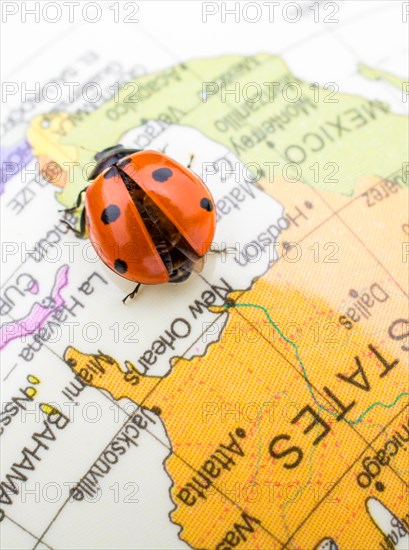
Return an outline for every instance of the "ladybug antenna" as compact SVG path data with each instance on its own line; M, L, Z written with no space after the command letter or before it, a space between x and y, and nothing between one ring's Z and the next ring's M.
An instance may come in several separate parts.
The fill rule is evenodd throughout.
M80 148L86 151L96 154L98 153L98 151L93 149L88 148L82 145L79 145Z

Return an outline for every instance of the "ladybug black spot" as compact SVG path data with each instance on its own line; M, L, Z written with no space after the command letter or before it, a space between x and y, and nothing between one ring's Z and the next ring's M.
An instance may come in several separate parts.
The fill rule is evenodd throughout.
M211 201L207 198L202 198L200 202L200 207L210 212L213 210L213 205Z
M160 182L164 182L168 180L173 174L172 170L168 168L161 168L152 172L152 176L155 181Z
M123 274L127 272L128 268L127 264L124 260L118 259L116 259L114 263L114 267L117 272L121 274Z
M105 225L109 224L117 220L121 213L121 212L118 206L114 204L110 205L104 209L101 215L101 220Z

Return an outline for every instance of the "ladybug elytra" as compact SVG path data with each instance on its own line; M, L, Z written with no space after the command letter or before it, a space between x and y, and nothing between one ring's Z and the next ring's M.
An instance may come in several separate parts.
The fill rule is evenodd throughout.
M213 200L210 192L202 180L188 168L159 151L128 149L118 145L106 149L95 156L97 163L89 178L91 183L79 193L76 206L65 211L74 211L81 205L82 195L85 191L85 204L81 215L80 232L71 227L78 235L83 236L87 233L99 257L109 268L122 277L137 283L135 290L124 298L133 297L141 284L179 283L186 280L194 269L198 270L202 259L211 246L215 230L216 218Z

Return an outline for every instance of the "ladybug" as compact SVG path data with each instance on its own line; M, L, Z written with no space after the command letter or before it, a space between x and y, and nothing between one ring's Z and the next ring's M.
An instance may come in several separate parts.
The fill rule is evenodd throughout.
M73 212L79 208L85 191L85 204L81 214L79 231L64 221L78 236L88 235L100 259L117 274L138 284L134 290L123 299L133 298L142 284L150 285L166 283L179 283L187 280L193 270L200 271L204 256L210 248L215 233L216 217L213 199L210 192L202 180L190 170L192 157L187 168L160 151L128 149L120 145L108 148L95 155L96 165L88 179L91 183L79 193L76 205L64 212Z

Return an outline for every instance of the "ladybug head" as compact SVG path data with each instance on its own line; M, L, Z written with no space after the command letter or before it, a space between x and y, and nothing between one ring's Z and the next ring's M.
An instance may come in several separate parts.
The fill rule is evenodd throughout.
M100 152L95 155L96 164L94 168L88 178L89 182L93 180L101 173L111 166L116 164L122 158L138 151L137 149L126 149L123 145L119 144L114 146L109 147Z

